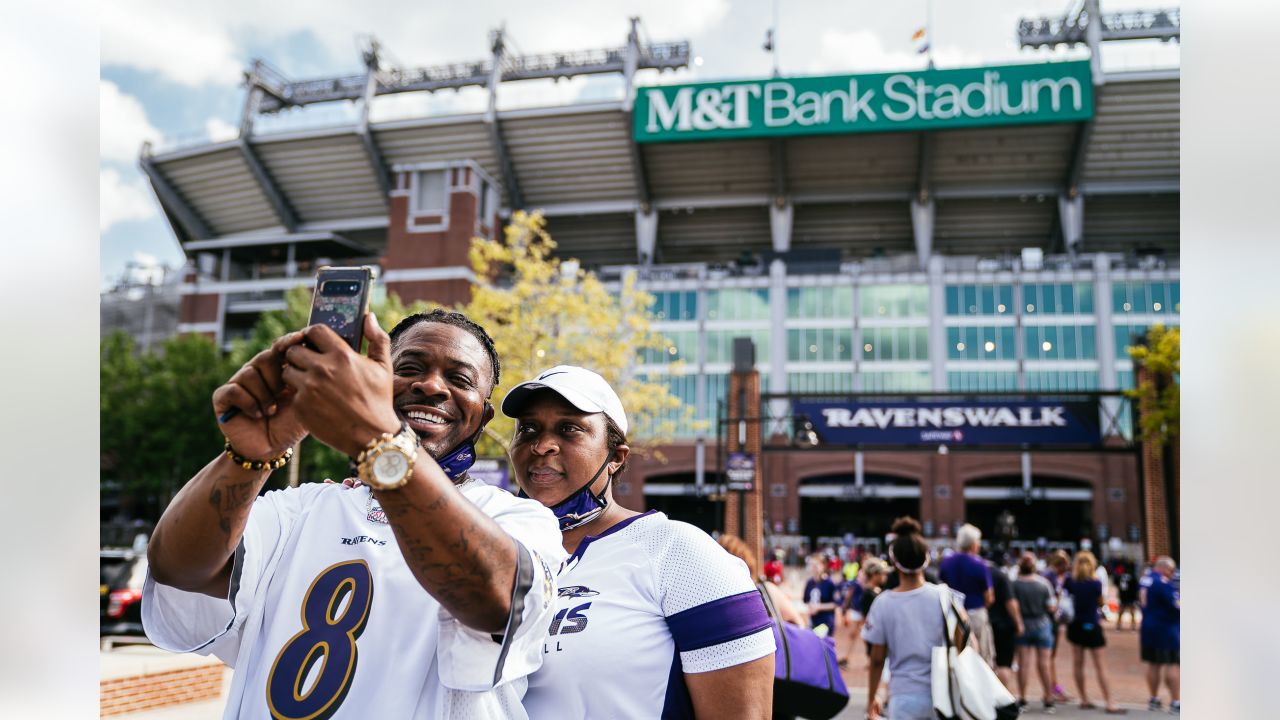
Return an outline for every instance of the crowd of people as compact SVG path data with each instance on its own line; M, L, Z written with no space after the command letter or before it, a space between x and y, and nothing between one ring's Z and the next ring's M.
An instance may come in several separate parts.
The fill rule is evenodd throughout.
M1162 710L1161 685L1168 693L1168 711L1180 714L1179 677L1179 583L1175 561L1159 556L1142 573L1132 561L1117 556L1104 567L1086 544L1074 556L1061 549L1037 553L990 546L984 554L981 530L967 523L958 529L953 544L927 543L915 519L901 517L891 528L884 558L859 547L831 548L808 556L800 612L815 631L837 638L841 665L847 666L852 652L868 653L868 707L879 715L887 698L876 695L887 662L891 718L933 717L918 696L928 689L911 679L929 671L929 648L944 644L937 601L909 600L921 587L946 585L956 597L969 632L968 645L985 660L1022 706L1026 706L1033 685L1038 683L1040 705L1048 712L1068 701L1109 714L1125 714L1116 701L1107 665L1105 620L1118 632L1139 630L1140 661L1146 664L1150 710ZM1074 698L1064 687L1057 674L1058 649L1069 646ZM763 570L766 580L783 583L782 552L775 552Z

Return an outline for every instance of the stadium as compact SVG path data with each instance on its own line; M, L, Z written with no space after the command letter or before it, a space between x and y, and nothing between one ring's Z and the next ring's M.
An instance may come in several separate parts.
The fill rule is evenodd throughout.
M508 53L498 31L490 59L430 68L386 68L371 45L362 73L297 82L257 60L250 68L239 138L141 154L142 167L187 258L178 329L209 334L223 344L248 334L260 312L283 307L287 289L309 285L319 264L375 264L388 293L449 304L466 299L473 277L466 258L472 236L494 236L515 209L541 210L562 257L573 257L611 283L631 272L655 298L655 326L672 344L637 358L636 373L662 382L694 412L657 460L635 462L615 494L628 507L656 508L709 529L721 523L728 387L736 338L751 338L763 401L757 416L771 420L758 463L765 531L814 543L852 537L873 545L896 514L920 516L928 536L945 539L963 521L1008 528L1008 539L1074 543L1085 537L1151 549L1153 518L1152 477L1144 469L1129 400L1119 394L1136 383L1127 347L1154 325L1179 325L1179 69L1103 73L1099 62L1081 61L815 77L738 78L679 85L663 72L690 65L689 42L642 43L634 20L625 44L605 49L530 56ZM865 401L925 414L1014 402L1071 404L1095 425L1086 441L1010 436L988 442L968 427L891 442L841 436L831 419ZM496 92L504 83L599 74L623 78L619 100L548 107L498 110ZM491 96L487 111L373 122L368 107L381 95L483 87ZM1177 12L1102 16L1093 28L1101 40L1177 36ZM304 130L264 131L262 118L322 103L355 103L355 122ZM1028 20L1019 30L1024 45L1085 42L1088 27ZM835 404L803 416L797 408L824 398Z

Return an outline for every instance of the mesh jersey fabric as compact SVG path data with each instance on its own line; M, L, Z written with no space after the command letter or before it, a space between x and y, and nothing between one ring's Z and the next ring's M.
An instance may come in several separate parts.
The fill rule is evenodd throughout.
M315 484L267 493L256 501L235 559L229 598L216 598L163 586L148 575L143 592L143 622L149 639L166 650L215 655L235 669L224 717L270 717L276 704L304 706L296 698L331 697L330 717L468 718L525 718L520 702L530 673L541 664L543 638L554 608L553 573L565 556L555 516L540 505L471 479L457 488L515 540L526 571L518 580L508 632L499 637L464 627L418 584L405 561L389 525L371 520L369 488L348 489L338 485ZM328 654L323 663L299 661L299 653L324 644Z
M545 642L543 667L531 677L525 704L531 718L645 718L685 716L692 709L683 675L718 670L773 655L775 648L770 622L744 562L723 550L703 530L653 511L621 522L599 536L586 538L566 562L557 579L557 613Z

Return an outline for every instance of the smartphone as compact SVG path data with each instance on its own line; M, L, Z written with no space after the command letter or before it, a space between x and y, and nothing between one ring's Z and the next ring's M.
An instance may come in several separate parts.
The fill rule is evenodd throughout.
M310 317L308 325L323 324L328 326L344 339L353 350L360 352L363 335L364 316L367 312L373 274L370 266L348 267L331 267L325 266L318 269Z

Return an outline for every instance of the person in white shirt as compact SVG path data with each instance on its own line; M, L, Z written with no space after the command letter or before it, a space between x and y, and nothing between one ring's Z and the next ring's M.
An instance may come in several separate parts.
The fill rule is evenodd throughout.
M388 335L367 315L368 358L357 354L326 325L288 334L244 366L213 394L214 415L222 417L227 450L192 478L164 512L149 546L150 573L143 591L143 626L155 645L172 651L213 654L234 668L225 718L525 718L522 699L529 674L541 664L543 643L553 612L553 570L565 557L556 520L545 507L468 478L476 439L494 411L487 401L501 369L488 333L458 313L435 311L408 317ZM287 462L290 448L308 434L357 460L363 487L348 491L342 485L310 484L258 496L270 472Z
M531 676L525 704L531 718L767 718L771 717L775 644L770 620L745 564L719 547L704 531L654 511L639 513L614 503L611 482L624 470L628 455L626 414L617 395L600 375L576 366L557 366L513 388L501 403L503 412L517 421L510 452L514 474L526 494L551 508L559 520L565 550L571 553L557 577L557 609L544 646L544 665Z

